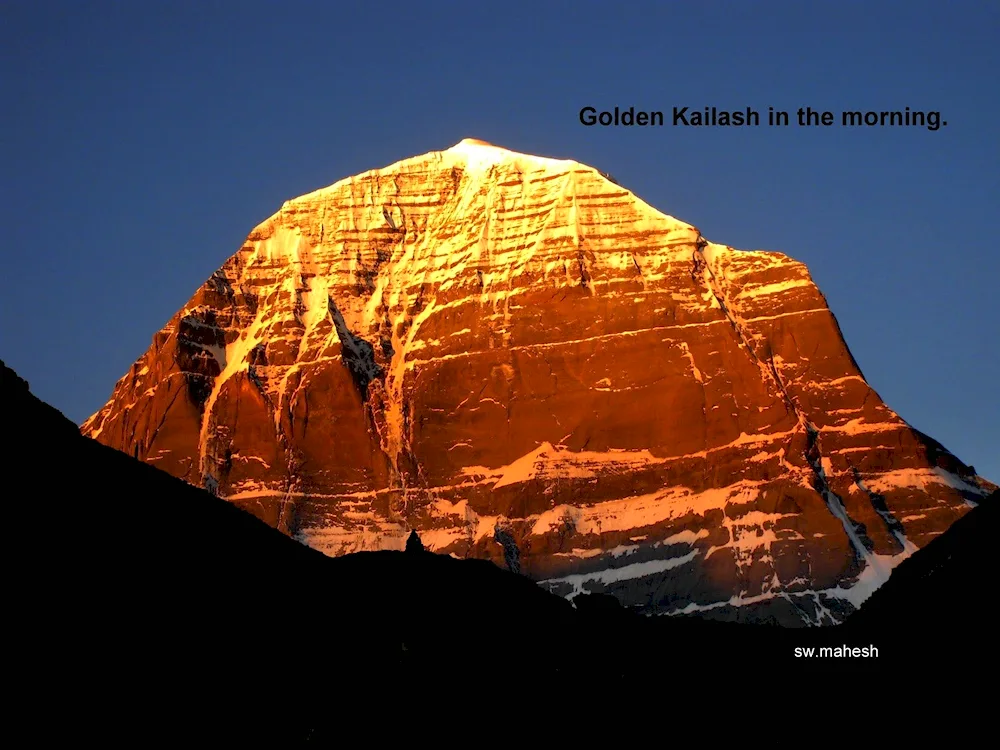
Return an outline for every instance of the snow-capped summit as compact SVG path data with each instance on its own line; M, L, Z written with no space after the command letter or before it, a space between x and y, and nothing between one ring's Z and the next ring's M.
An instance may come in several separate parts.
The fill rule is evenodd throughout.
M462 147L474 147L476 146L492 148L498 148L498 147L481 139L471 138L465 138L453 147L451 148L456 149Z
M907 425L867 384L840 335L836 321L803 265L778 252L741 252L706 240L696 227L659 212L587 164L519 153L467 137L450 148L400 160L288 201L267 219L154 337L152 345L115 387L111 400L83 426L84 433L220 495L331 556L362 549L402 549L412 528L431 552L505 561L516 548L520 570L558 593L609 592L650 612L692 612L823 625L843 618L905 558L963 516L991 487L941 446Z
M557 170L561 170L583 167L579 163L568 159L558 159L521 153L474 138L466 138L442 153L451 157L456 157L468 167L489 167L504 162L511 162L517 164L528 164L532 167L541 167Z

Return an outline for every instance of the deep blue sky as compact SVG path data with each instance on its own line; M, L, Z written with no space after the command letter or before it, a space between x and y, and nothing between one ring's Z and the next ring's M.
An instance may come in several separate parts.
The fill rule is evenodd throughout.
M776 249L806 263L824 292L864 373L889 406L995 481L1000 481L1000 400L994 380L1000 369L997 314L1000 172L997 146L1000 2L596 2L419 3L247 2L19 2L0 5L3 271L0 275L0 356L24 376L37 394L79 423L104 403L116 382L164 323L241 243L248 232L285 200L361 171L476 137L520 151L576 159L607 171L650 204L700 228L709 239L745 249ZM949 124L944 129L597 129L578 124L581 106L669 109L673 106L900 109L940 110Z

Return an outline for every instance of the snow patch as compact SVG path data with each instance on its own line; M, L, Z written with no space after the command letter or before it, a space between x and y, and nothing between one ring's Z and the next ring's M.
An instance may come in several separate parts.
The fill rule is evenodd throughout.
M985 496L989 494L986 490L970 483L958 476L939 467L932 468L915 468L895 470L881 474L875 478L867 480L867 485L870 490L881 493L895 489L904 488L920 489L926 491L929 485L936 484L944 485L962 492L969 493L980 496Z
M648 450L639 451L577 452L561 449L548 442L543 442L535 449L510 464L493 469L481 466L463 467L462 474L468 477L484 477L495 478L494 489L538 479L591 478L616 471L629 471L648 465L662 463L664 459L657 459Z
M539 582L544 585L568 584L573 588L566 598L571 599L580 594L585 593L584 585L594 583L608 585L618 582L640 578L661 573L666 571L692 562L698 554L698 550L693 550L684 556L673 558L635 563L616 568L611 568L595 572L571 575L559 578L549 579Z

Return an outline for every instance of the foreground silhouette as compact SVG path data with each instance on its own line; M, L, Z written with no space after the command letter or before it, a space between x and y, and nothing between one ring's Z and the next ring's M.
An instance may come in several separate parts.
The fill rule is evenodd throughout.
M405 552L367 552L331 559L288 538L225 501L81 435L68 419L30 394L27 384L2 363L2 404L16 438L8 449L8 512L19 514L21 532L9 539L12 643L28 659L9 668L8 680L18 686L19 718L30 723L36 711L63 718L47 730L108 739L142 739L149 728L204 738L215 728L231 741L238 733L283 744L336 731L348 710L354 718L362 708L337 698L346 684L380 690L401 680L426 686L413 695L434 696L433 683L449 694L470 675L486 674L501 665L523 685L546 679L556 692L597 679L645 679L665 671L684 675L685 684L714 685L737 664L743 672L834 675L925 674L941 668L957 674L972 666L972 655L957 648L988 637L986 612L993 576L991 539L997 516L996 493L897 569L887 584L842 627L792 630L681 618L637 616L609 597L580 595L571 603L492 563L425 553L418 535L412 533ZM795 647L868 646L879 646L877 660L795 658ZM274 709L282 699L293 701L295 720ZM698 691L686 691L673 701L697 700Z
M408 538L405 547L405 551L409 553L417 553L424 552L425 550L424 546L417 532L414 528Z

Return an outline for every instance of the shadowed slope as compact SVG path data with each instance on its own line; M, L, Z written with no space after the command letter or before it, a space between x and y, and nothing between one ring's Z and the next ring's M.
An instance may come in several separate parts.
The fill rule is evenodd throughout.
M891 582L845 627L787 630L675 617L643 617L621 608L613 597L578 596L576 606L486 561L462 561L426 552L366 552L333 559L301 545L225 501L79 434L73 424L30 394L27 384L3 364L0 398L15 434L7 496L28 521L13 545L13 637L22 657L8 675L20 688L20 716L30 723L57 712L65 721L46 732L109 739L192 732L288 743L317 728L336 728L348 712L353 719L373 708L341 702L344 685L378 691L419 681L425 694L405 693L418 703L471 679L475 684L501 674L504 689L524 689L540 679L560 694L583 679L646 678L663 670L680 670L687 685L711 685L729 670L788 670L853 674L905 667L926 671L945 665L956 671L954 632L974 633L987 619L974 619L993 571L987 537L995 526L995 496L902 566ZM928 598L947 609L957 589L969 620L953 620L941 639L910 640L911 614ZM865 645L876 636L882 655L866 662L793 658L795 646ZM672 701L699 700L695 690Z
M848 620L847 626L859 631L888 632L895 627L905 627L909 637L915 640L928 636L931 651L935 643L945 644L950 637L985 635L992 620L995 593L1000 572L995 555L997 533L1000 527L1000 491L994 491L990 496L922 550L902 563L884 586L875 591L860 610ZM967 657L956 652L954 657L960 660ZM956 640L951 642L956 649L961 641Z

